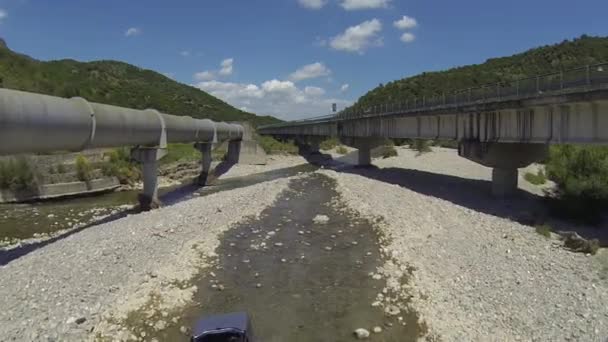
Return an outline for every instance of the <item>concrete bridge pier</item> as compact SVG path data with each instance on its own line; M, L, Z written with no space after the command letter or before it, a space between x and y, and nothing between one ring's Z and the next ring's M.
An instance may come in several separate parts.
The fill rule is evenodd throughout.
M506 197L515 193L518 186L518 168L522 168L527 166L534 162L540 161L546 158L548 154L548 145L543 144L523 143L484 143L476 141L464 141L459 144L459 155L463 157L488 167L492 167L492 194L497 197Z
M197 143L193 146L201 153L201 172L198 178L198 184L202 186L206 185L206 184L211 166L212 160L212 149L213 143Z
M158 161L167 154L167 150L164 148L150 147L138 147L131 150L131 157L136 161L142 164L142 171L144 187L142 192L138 197L141 209L144 210L151 210L160 206L160 202L158 199Z
M379 146L383 145L385 139L371 138L356 138L344 137L340 139L342 143L357 149L358 153L357 166L370 166L372 158L371 157L371 150Z
M310 137L297 137L294 141L297 146L299 151L298 151L300 155L307 155L320 154L320 145L324 138L325 137L308 136Z

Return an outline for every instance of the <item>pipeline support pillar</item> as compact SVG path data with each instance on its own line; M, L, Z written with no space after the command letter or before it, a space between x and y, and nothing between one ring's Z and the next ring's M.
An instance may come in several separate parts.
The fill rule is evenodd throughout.
M201 154L201 172L198 178L198 184L201 186L207 185L206 184L211 166L212 160L212 143L195 143L195 147Z
M158 160L165 156L167 152L165 149L154 147L140 147L132 149L131 153L131 157L136 161L142 164L142 173L144 186L143 191L138 197L140 206L141 209L146 211L160 207L160 202L158 198Z
M236 164L240 161L239 160L241 145L241 141L229 141L228 146L227 157L227 161L232 164Z

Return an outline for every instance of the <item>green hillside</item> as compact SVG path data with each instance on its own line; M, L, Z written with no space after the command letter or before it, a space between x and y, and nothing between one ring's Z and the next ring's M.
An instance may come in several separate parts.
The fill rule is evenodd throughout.
M507 57L489 59L483 64L465 66L437 72L427 72L411 77L391 82L380 86L372 90L358 100L357 105L365 106L394 102L400 99L425 96L429 97L443 93L480 85L505 81L557 71L561 69L566 70L589 64L608 62L608 37L596 37L582 36L571 41L566 40L558 44L545 46L532 49L526 52Z
M81 96L90 101L140 109L153 108L168 114L187 115L197 118L207 118L218 121L248 121L256 125L269 124L279 122L276 118L268 116L259 116L239 110L220 100L196 88L175 81L154 71L142 69L126 63L114 61L79 62L74 60L40 61L12 51L0 40L0 87L46 94L63 97Z

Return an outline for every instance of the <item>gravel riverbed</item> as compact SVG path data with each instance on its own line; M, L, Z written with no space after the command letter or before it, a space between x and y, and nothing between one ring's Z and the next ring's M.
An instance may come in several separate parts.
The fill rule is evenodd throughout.
M337 180L339 192L349 207L368 217L379 219L381 228L387 236L385 250L399 264L413 270L407 291L412 297L410 305L419 312L429 329L428 340L455 341L562 341L604 341L608 336L608 282L605 277L606 250L602 250L595 256L574 253L563 248L561 241L554 236L548 239L536 233L533 227L518 223L512 219L527 202L523 200L494 200L488 193L491 170L458 157L454 151L443 149L417 157L414 151L399 149L399 157L373 161L378 169L344 169L339 172L328 170L318 171ZM391 260L381 271L387 278L393 276L395 268ZM524 188L531 186L520 181Z
M154 302L156 309L169 313L187 303L196 289L187 283L204 265L205 257L213 256L218 242L217 235L247 217L254 216L273 203L280 192L287 187L289 178L285 178L197 198L151 212L132 215L122 219L86 229L35 249L24 248L22 256L0 267L0 339L4 341L80 341L88 339L142 339L123 329L121 322L128 318L128 314Z

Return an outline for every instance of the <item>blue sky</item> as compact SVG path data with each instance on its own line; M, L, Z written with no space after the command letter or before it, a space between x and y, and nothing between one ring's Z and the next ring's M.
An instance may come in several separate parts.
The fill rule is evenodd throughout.
M554 43L583 34L608 35L606 20L608 0L514 0L504 1L472 0L455 1L341 0L146 0L73 0L0 0L0 34L12 49L42 60L69 58L80 60L115 59L163 73L181 82L199 87L238 107L260 114L270 114L286 119L310 117L329 113L331 102L343 107L379 84L422 72L481 62L489 58L513 54L536 46Z

